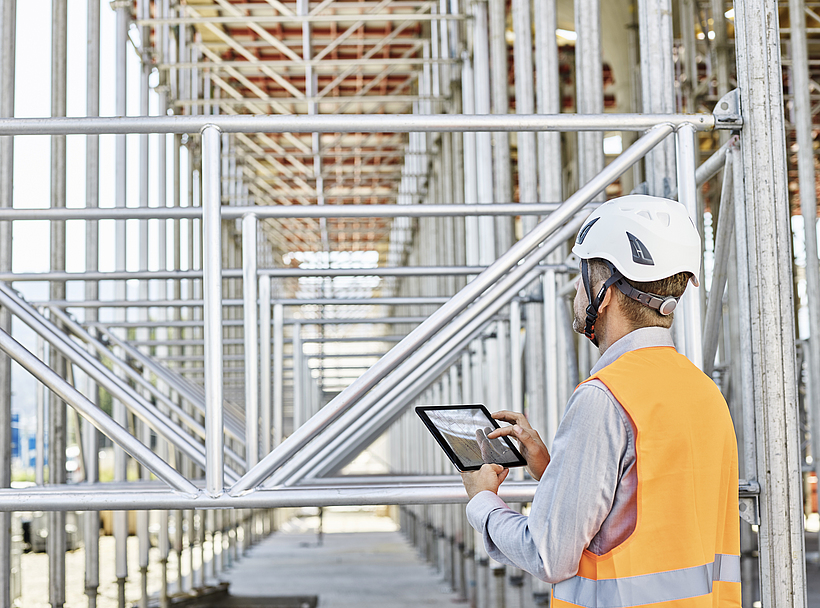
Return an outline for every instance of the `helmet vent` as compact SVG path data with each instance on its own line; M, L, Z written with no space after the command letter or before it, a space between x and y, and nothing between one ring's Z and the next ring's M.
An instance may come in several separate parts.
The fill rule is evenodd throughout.
M642 265L654 266L654 261L646 246L636 237L632 233L626 232L627 236L628 236L632 252L632 258L635 263Z
M588 233L590 229L601 217L596 217L584 226L577 237L576 244L582 244Z

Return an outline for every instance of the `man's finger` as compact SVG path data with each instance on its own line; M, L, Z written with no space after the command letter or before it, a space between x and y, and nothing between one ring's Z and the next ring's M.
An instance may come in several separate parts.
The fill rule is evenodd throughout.
M513 426L506 426L494 430L490 433L485 436L489 439L493 439L504 436L515 436Z
M503 483L504 479L505 480L509 473L510 469L506 468L498 475L499 483Z
M517 424L525 428L531 428L524 414L505 410L492 413L492 417L497 420L501 420L513 424Z

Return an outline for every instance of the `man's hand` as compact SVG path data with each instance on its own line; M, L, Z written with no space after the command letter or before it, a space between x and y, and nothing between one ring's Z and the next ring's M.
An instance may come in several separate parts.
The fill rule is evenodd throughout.
M486 490L497 493L499 487L509 473L509 469L503 467L497 464L483 464L480 470L474 471L461 472L462 479L469 498L471 499L480 492Z
M500 428L487 435L488 440L503 436L512 437L518 441L520 452L527 462L527 467L534 479L539 481L550 461L550 456L547 448L536 431L531 427L524 414L508 411L501 411L491 414L494 419L507 422L513 425Z

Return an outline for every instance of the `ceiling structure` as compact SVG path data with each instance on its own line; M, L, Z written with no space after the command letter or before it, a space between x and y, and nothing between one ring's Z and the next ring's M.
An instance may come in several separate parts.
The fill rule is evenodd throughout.
M436 21L439 1L380 1L326 0L321 3L268 1L188 0L164 15L161 3L151 5L153 23L170 25L174 48L163 54L156 34L153 60L168 82L174 81L173 72L179 70L178 87L172 87L169 103L176 113L202 113L214 109L222 114L396 114L443 110L444 97L436 91L425 92L424 71L436 70L452 60L440 59L438 23L455 26L458 20ZM409 140L408 134L379 133L359 134L284 134L236 135L231 142L237 161L237 172L255 205L392 204L397 202ZM386 254L391 220L378 218L296 219L265 221L274 250L282 255L297 251L378 251ZM229 191L223 204L237 204L237 196ZM200 92L193 74L202 74L205 83Z

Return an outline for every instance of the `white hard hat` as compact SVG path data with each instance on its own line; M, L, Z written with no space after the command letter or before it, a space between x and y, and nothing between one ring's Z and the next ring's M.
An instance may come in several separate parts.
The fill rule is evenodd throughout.
M681 272L691 273L691 280L695 287L699 285L698 277L701 263L701 239L683 204L669 199L644 195L627 195L604 203L590 215L579 232L572 252L582 259L600 258L609 261L625 278L639 282L649 282L666 278Z

